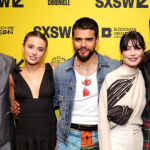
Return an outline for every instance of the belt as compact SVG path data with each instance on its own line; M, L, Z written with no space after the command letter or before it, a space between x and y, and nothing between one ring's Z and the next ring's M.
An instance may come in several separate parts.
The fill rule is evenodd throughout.
M89 125L77 124L71 123L71 127L70 128L81 130L86 131L92 131L97 130L98 126L96 125Z

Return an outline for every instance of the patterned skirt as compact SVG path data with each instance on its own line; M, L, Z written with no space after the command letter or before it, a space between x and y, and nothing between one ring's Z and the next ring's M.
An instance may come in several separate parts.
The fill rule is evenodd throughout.
M70 129L68 140L68 142L66 146L63 142L59 141L57 141L56 150L99 150L98 137L98 131L82 131L74 129Z

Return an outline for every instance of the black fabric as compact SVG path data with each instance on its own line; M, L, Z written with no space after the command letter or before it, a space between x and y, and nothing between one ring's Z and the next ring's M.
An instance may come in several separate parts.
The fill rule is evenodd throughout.
M135 78L131 79L119 79L112 83L108 89L107 88L108 105L108 120L113 122L119 125L123 125L126 124L133 112L133 109L127 106L117 105L116 103L122 99L122 97L124 97L130 90L133 84L133 82Z
M149 89L150 91L150 75L149 75L147 70L145 66L144 65L141 69L142 73L145 83L145 87Z
M147 89L148 88L150 91L150 50L149 50L145 52L143 58L142 63L143 61L143 64L141 68L142 74L145 81L145 85Z
M146 69L150 77L150 59L148 59L146 65Z
M54 109L53 105L54 85L54 84L51 65L47 64L46 63L46 67L41 84L39 92L39 98L33 98L31 91L27 83L19 72L21 71L16 69L12 72L13 80L14 78L15 92L15 97L18 102L19 102L20 106L20 113L16 124L15 139L15 150L52 150L55 148L56 136L56 118Z

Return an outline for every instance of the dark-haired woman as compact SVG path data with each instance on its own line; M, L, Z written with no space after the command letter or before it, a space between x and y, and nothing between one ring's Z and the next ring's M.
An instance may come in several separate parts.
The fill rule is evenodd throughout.
M25 65L21 68L15 68L13 72L11 73L9 78L10 88L10 95L11 105L14 105L15 99L19 103L20 107L20 114L18 115L18 119L16 124L15 139L15 150L54 150L55 146L56 138L56 118L53 103L54 88L53 75L52 67L48 64L40 63L40 62L44 55L48 44L46 37L41 33L37 31L32 31L27 34L24 39L24 44L23 42L22 50L24 54L25 60Z
M141 72L138 67L139 63L141 62L142 58L145 48L145 43L142 35L135 31L131 31L123 35L120 42L120 52L124 62L122 66L116 70L112 72L107 75L101 89L100 95L99 106L99 120L98 124L99 128L98 130L99 134L99 140L100 150L142 150L143 144L143 135L141 130L141 126L143 123L141 116L144 109L146 103L145 92L145 87L143 78Z

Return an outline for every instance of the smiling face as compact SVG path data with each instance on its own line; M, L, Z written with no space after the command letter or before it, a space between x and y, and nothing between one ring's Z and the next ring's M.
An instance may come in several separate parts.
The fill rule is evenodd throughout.
M94 30L86 29L88 30L80 29L75 29L74 31L74 35L72 39L73 44L74 48L75 51L77 56L81 61L85 61L89 60L89 59L93 54L95 51L95 47L99 40L98 36L96 39L95 35L95 31Z
M38 64L43 57L45 53L46 49L46 44L44 40L38 37L32 36L30 37L28 37L27 41L25 43L22 48L26 62L32 65Z
M137 45L135 46L133 46L132 41L131 43L131 39L128 43L128 45L126 49L127 50L122 51L122 52L121 54L124 61L124 64L130 67L135 69L137 68L139 63L141 62L143 54L144 54L144 51L141 47L137 41Z

